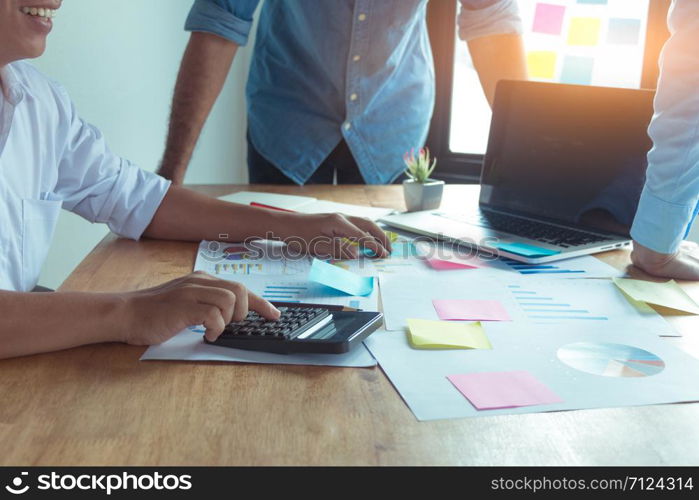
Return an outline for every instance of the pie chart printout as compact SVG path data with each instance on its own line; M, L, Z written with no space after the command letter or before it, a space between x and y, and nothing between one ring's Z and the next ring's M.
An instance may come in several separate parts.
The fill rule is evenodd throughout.
M646 377L660 373L665 367L665 362L653 353L636 347L621 344L580 342L566 345L558 349L557 356L563 363L573 368L589 374L611 377Z

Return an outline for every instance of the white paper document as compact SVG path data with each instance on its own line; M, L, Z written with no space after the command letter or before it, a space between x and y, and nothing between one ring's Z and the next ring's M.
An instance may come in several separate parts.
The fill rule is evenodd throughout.
M203 271L218 277L235 281L239 280L240 276L249 275L308 275L312 259L306 255L300 255L290 254L283 243L269 240L257 240L246 243L225 243L213 241L202 241L199 246L194 268L195 271Z
M243 350L206 344L203 339L203 331L199 328L191 328L184 331L162 344L149 347L141 358L142 361L149 360L215 361L249 363L331 366L344 367L372 367L376 365L376 361L362 344L357 346L349 352L344 354L278 354Z
M352 296L317 283L307 281L305 277L283 276L262 276L249 275L236 278L238 282L244 285L252 292L272 302L292 302L331 305L341 306L370 311L378 311L378 287L375 283L372 293L367 296Z
M412 276L407 274L384 274L380 276L380 282L386 330L399 330L405 328L407 318L435 320L439 319L432 301L453 299L498 301L507 311L512 321L524 325L528 324L569 326L578 324L591 330L605 328L609 325L626 326L635 325L637 329L662 336L680 336L673 327L650 307L642 303L632 303L618 290L610 279L578 279L570 280L514 277L508 281L498 277L487 277L461 272Z
M377 331L364 342L418 420L428 420L595 408L606 408L695 401L699 400L699 361L654 335L637 331L634 327L588 328L579 324L564 326L500 323L483 324L493 348L485 350L420 350L411 348L403 331ZM557 403L479 411L449 380L447 376L509 371L527 371L563 401Z
M395 211L389 208L371 207L320 200L312 197L296 196L272 193L244 191L220 197L220 200L243 204L258 203L272 207L304 213L340 213L351 216L365 217L374 220L378 219Z

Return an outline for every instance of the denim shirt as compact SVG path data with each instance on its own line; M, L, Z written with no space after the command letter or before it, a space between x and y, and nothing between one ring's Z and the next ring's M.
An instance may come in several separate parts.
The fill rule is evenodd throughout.
M303 184L344 137L365 180L369 184L389 183L404 170L402 155L411 148L422 146L426 139L434 103L434 70L426 23L426 0L266 0L261 11L247 88L249 138L259 153L297 183ZM260 0L196 0L186 22L186 30L213 33L243 46L247 43L253 16ZM515 0L460 0L459 36L464 40L497 34L521 33L521 25Z
M695 0L674 0L669 15L670 37L663 50L660 62L660 74L654 106L655 112L649 128L649 134L654 144L648 155L648 167L645 185L631 232L634 239L646 247L661 253L674 253L688 233L699 209L699 52L697 48L697 34L699 30L699 3Z

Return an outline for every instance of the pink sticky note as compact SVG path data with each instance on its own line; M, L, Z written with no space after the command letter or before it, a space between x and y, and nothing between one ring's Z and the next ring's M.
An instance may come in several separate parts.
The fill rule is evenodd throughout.
M461 262L457 260L445 260L437 258L428 258L424 260L434 269L440 271L455 270L476 269L477 266L468 264Z
M532 31L546 34L559 35L562 29L566 6L564 6L542 3L538 3L535 10L534 21Z
M499 301L493 300L433 300L433 304L438 316L442 320L486 321L510 321L511 319L507 311Z
M562 399L527 371L512 371L508 372L487 372L453 375L447 377L450 381L473 405L478 410L498 409L549 404L562 402Z

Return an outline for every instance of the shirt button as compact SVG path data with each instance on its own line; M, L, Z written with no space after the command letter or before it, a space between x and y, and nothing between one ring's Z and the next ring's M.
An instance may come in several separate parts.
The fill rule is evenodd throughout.
M361 58L360 55L354 55L352 59L354 62L358 62L360 59Z
M350 98L351 101L353 101L357 100L357 96L358 97L356 93L352 93L349 98Z
M345 122L344 124L344 128L347 132L348 131L351 129L351 123L349 122Z
M358 15L358 20L361 21L365 21L367 16L363 13L362 13Z

